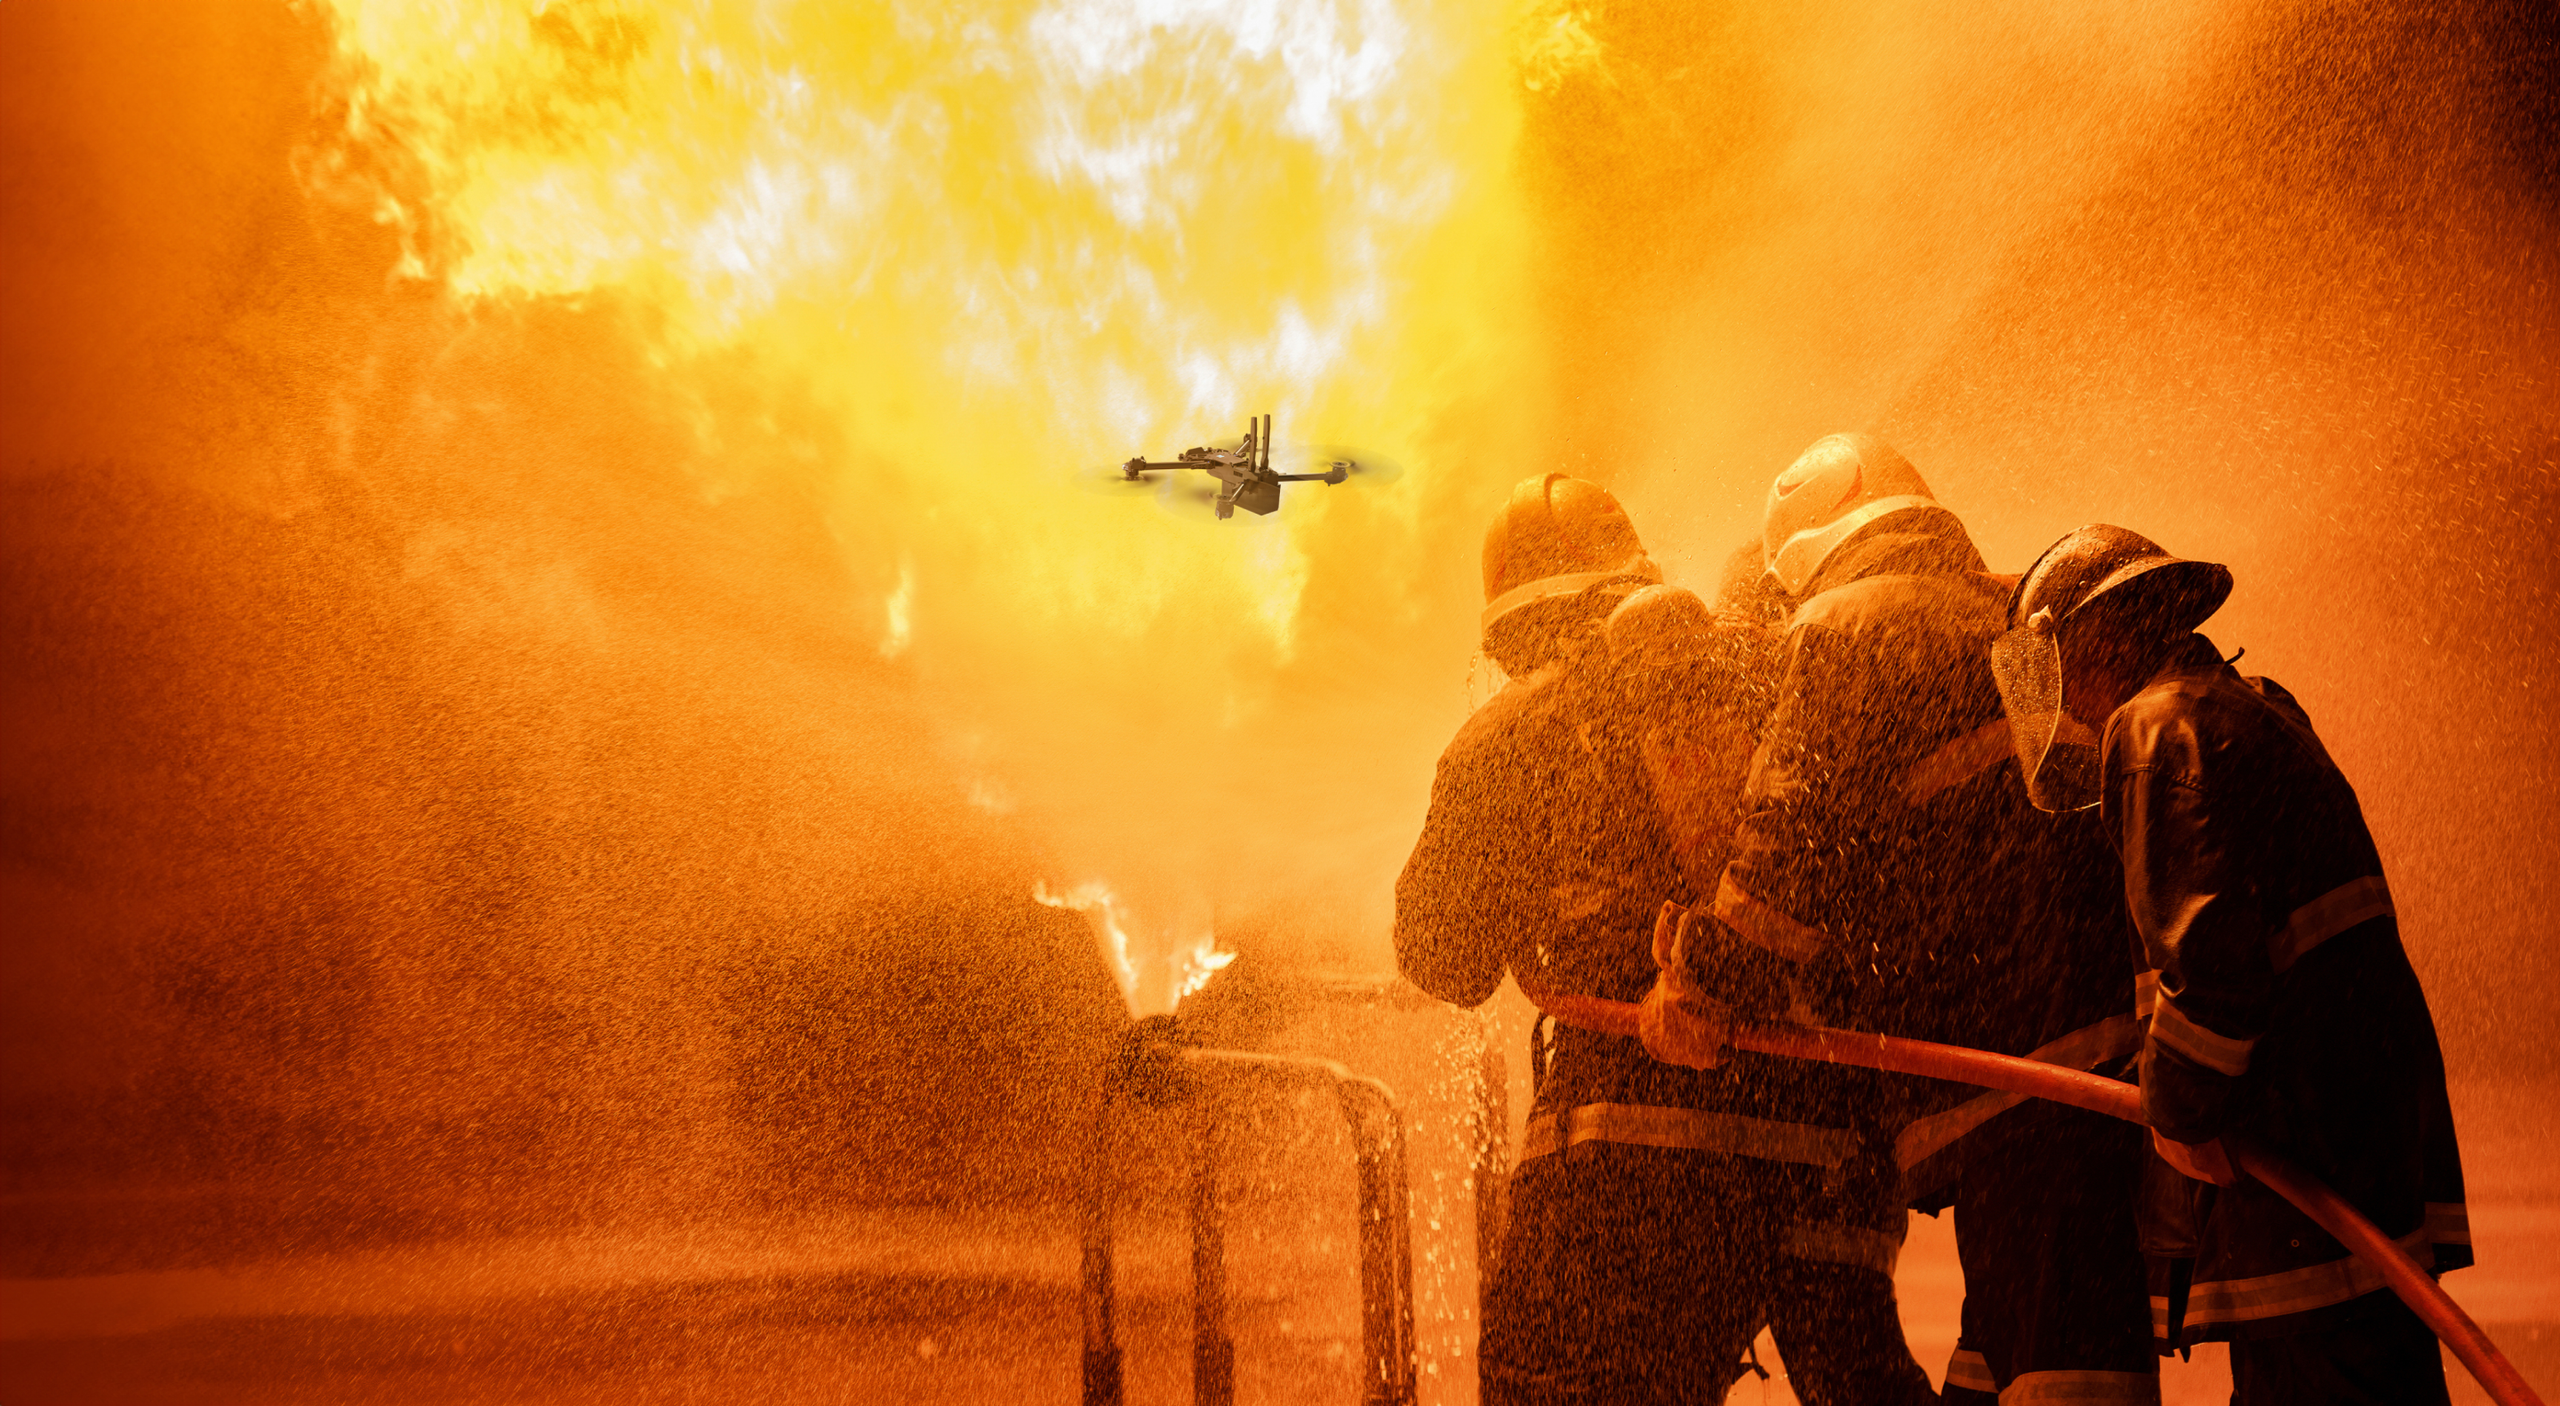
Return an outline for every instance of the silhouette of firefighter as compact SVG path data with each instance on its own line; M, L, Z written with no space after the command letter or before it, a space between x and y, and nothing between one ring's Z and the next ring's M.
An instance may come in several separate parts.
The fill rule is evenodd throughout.
M1424 832L1397 886L1396 948L1403 971L1426 991L1461 1005L1480 1005L1510 971L1527 987L1637 999L1654 981L1653 929L1663 899L1696 897L1723 867L1740 783L1768 705L1773 639L1761 620L1711 612L1693 594L1665 587L1621 507L1598 486L1555 473L1520 484L1485 538L1483 644L1510 681L1468 721L1442 757ZM1534 1046L1536 1096L1489 1287L1479 1359L1486 1402L1723 1401L1752 1340L1772 1316L1808 1403L1928 1399L1927 1379L1904 1347L1890 1294L1891 1238L1873 1224L1835 1223L1843 1189L1891 1186L1889 1145L1848 1126L1812 1126L1794 1118L1803 1068L1746 1055L1702 1071L1656 1062L1636 1043L1541 1022ZM1812 1303L1841 1310L1786 1318L1781 1310Z
M1795 1019L1969 1046L2121 1073L2136 1049L2133 944L2102 835L2084 817L2041 814L2009 776L2015 765L1988 653L2004 626L2010 580L1990 575L1964 526L1898 453L1865 435L1820 440L1772 483L1764 519L1765 567L1791 601L1776 707L1752 764L1732 854L1705 906L1673 928L1643 1018L1646 1045L1665 1061L1716 1067L1731 1018ZM1922 1081L1808 1064L1791 1071L1774 1117L1893 1149L1891 1192L1833 1190L1838 1214L1898 1243L1906 1198L1929 1211L1953 1205L1966 1289L1962 1340L1948 1367L1945 1398L2156 1402L2158 1382L2132 1213L2140 1131L2091 1113Z
M2235 1178L2223 1138L2240 1134L2300 1163L2436 1274L2472 1263L2460 1162L2431 1013L2400 940L2391 893L2355 795L2294 698L2272 680L2241 676L2195 628L2223 604L2233 584L2224 566L2176 559L2139 534L2105 525L2080 528L2052 545L2021 580L1994 656L2028 791L2046 809L2098 815L2122 862L2122 889L2148 965L2140 1080L2156 1158L2148 1158L2142 1225L2161 1351L2227 1338L2237 1405L2446 1402L2440 1352L2430 1328L2305 1214L2257 1181Z

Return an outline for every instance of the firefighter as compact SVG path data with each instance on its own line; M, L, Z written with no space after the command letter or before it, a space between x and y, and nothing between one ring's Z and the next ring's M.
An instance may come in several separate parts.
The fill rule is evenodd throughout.
M1820 440L1773 482L1764 517L1764 560L1773 582L1793 599L1776 710L1754 759L1733 851L1707 909L1679 924L1642 1012L1646 1045L1661 1059L1714 1068L1733 1016L1819 1021L2123 1072L2135 1048L2133 946L2097 827L2039 814L2004 776L2013 756L1987 649L2002 628L2011 581L1988 573L1965 528L1899 454L1865 435ZM2157 1381L2132 1213L2139 1132L2093 1114L1843 1068L1796 1065L1789 1118L1891 1144L1898 1182L1888 1210L1953 1208L1966 1285L1962 1338L1947 1371L1945 1399L2157 1402ZM1838 1204L1874 1212L1873 1192Z
M2237 1404L2446 1402L2439 1346L2422 1321L2303 1213L2261 1184L2234 1176L2226 1141L2244 1136L2298 1161L2438 1274L2472 1263L2461 1169L2432 1016L2402 946L2390 891L2355 795L2294 698L2271 680L2240 675L2196 629L2232 589L2224 566L2176 559L2137 533L2099 524L2065 535L2022 578L1993 657L2033 800L2050 811L2093 808L2121 860L2122 893L2151 968L2139 1075L2152 1150L2142 1207L2160 1351L2227 1338Z
M1870 1127L1853 1161L1828 1173L1809 1199L1769 1211L1788 1218L1769 1326L1798 1399L1808 1406L1881 1406L1937 1400L1903 1335L1892 1275L1908 1227L1893 1140ZM1771 690L1755 687L1716 717L1741 726L1698 725L1695 700L1710 691L1678 686L1676 637L1702 633L1694 621L1685 630L1652 621L1677 615L1671 608L1646 609L1649 597L1672 595L1668 587L1634 594L1610 619L1607 640L1623 669L1635 651L1634 678L1651 696L1634 701L1649 781L1665 813L1690 889L1712 894L1730 851L1753 746L1766 719ZM1794 605L1765 572L1763 546L1757 535L1729 557L1719 576L1716 615L1769 628L1783 625Z
M1660 578L1621 507L1599 486L1553 473L1520 484L1485 538L1483 644L1510 680L1471 717L1441 758L1423 833L1398 883L1394 939L1402 971L1426 992L1466 1007L1486 1001L1509 971L1529 986L1632 1000L1652 981L1651 934L1660 902L1689 894L1681 848L1703 837L1716 853L1686 855L1694 865L1716 863L1724 836L1690 804L1713 806L1710 784L1666 807L1656 799L1646 765L1738 768L1752 743L1718 735L1745 690L1765 632L1742 622L1699 621L1688 593L1647 592ZM1770 1309L1792 1208L1856 1149L1846 1133L1792 1126L1766 1117L1747 1061L1701 1072L1656 1063L1632 1042L1541 1022L1532 1043L1536 1092L1486 1304L1478 1359L1486 1402L1722 1402ZM1607 648L1611 615L1632 605L1619 624L1620 660ZM1685 707L1669 715L1654 706L1676 696Z

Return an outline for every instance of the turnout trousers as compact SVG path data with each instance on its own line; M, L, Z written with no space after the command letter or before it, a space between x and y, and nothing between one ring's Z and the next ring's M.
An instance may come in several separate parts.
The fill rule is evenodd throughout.
M1802 1406L1933 1406L1940 1398L1908 1347L1899 1315L1892 1274L1909 1227L1890 1139L1872 1132L1862 1138L1858 1157L1826 1178L1790 1226L1770 1327L1791 1386Z
M1948 1369L1943 1397L1947 1403L2130 1403L2153 1406L2160 1400L2147 1285L2135 1221L2138 1179L2147 1146L2143 1128L2080 1110L2030 1101L1970 1133L1953 1209L1966 1290L1959 1343Z
M1906 1216L1885 1182L1849 1167L1846 1186L1823 1169L1698 1150L1596 1142L1525 1159L1513 1179L1501 1256L1487 1292L1479 1364L1486 1406L1551 1406L1721 1403L1745 1370L1744 1357L1764 1324L1771 1329L1794 1392L1805 1406L1917 1406L1937 1399L1904 1340L1890 1276Z
M1791 1203L1792 1167L1692 1150L1597 1144L1529 1158L1513 1174L1500 1258L1487 1292L1478 1362L1485 1406L1719 1406L1742 1372L1744 1355L1766 1318L1775 1293L1786 1218L1769 1214L1769 1202Z
M2260 1338L2236 1337L2229 1345L2234 1387L2233 1406L2443 1406L2449 1399L2440 1346L2431 1329L2389 1291L2382 1291L2357 1302L2350 1311L2307 1331Z
M1890 1270L1790 1257L1784 1268L1770 1326L1791 1386L1802 1406L1919 1406L1940 1400L1906 1343Z

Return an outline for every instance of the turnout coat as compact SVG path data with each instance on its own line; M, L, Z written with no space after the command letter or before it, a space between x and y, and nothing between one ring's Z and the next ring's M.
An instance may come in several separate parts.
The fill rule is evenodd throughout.
M1419 988L1455 1004L1475 1007L1491 996L1509 970L1526 985L1628 1001L1641 1000L1656 976L1651 946L1655 916L1664 899L1694 900L1643 764L1639 719L1627 715L1628 691L1596 642L1506 686L1471 716L1441 758L1422 835L1397 883L1394 943L1400 968ZM1850 1158L1853 1139L1841 1128L1806 1128L1771 1115L1783 1061L1746 1054L1714 1070L1698 1071L1655 1062L1638 1041L1542 1024L1535 1097L1523 1157L1533 1158L1598 1144L1691 1148L1828 1171Z
M1747 1054L1706 1072L1655 1062L1638 1041L1540 1022L1532 1055L1536 1091L1497 1253L1491 1256L1478 1361L1488 1402L1652 1396L1722 1400L1754 1333L1791 1307L1778 1286L1793 1260L1841 1262L1889 1272L1900 1234L1805 1216L1821 1186L1862 1169L1870 1152L1850 1131L1792 1121L1775 1083L1789 1062ZM1691 895L1645 762L1648 720L1597 643L1511 683L1472 716L1442 756L1423 833L1396 887L1395 951L1405 976L1436 997L1469 1007L1487 1000L1509 970L1528 986L1635 1001L1653 984L1653 922L1662 900ZM1834 1342L1804 1353L1782 1323L1798 1367L1852 1376L1863 1361ZM1927 1379L1901 1353L1908 1377L1924 1392Z
M1884 516L1836 548L1815 575L1791 626L1777 708L1753 765L1734 855L1718 882L1713 913L1734 937L1695 963L1700 984L1754 1009L2122 1074L2140 1041L2134 1007L2135 948L2113 857L2091 815L2044 815L2028 801L1988 657L2014 583L1988 573L1958 518L1934 504ZM1879 1129L1892 1147L1904 1198L1926 1210L1953 1204L1966 1284L1962 1336L1946 1371L1946 1400L2158 1401L2134 1217L2140 1130L2093 1115L1960 1086L1801 1065L1802 1117Z
M2147 1118L2166 1136L2189 1144L2240 1133L2290 1157L2334 1188L2419 1261L2440 1273L2472 1263L2462 1175L2435 1028L2401 942L2389 887L2354 793L2291 695L2272 681L2241 676L2199 635L2183 643L2145 688L2110 718L2103 737L2104 826L2121 854L2126 899L2152 969L2142 993L2150 1019L2139 1063ZM2335 1324L2384 1287L2377 1271L2352 1257L2304 1214L2253 1180L2223 1189L2185 1178L2154 1157L2146 1181L2144 1229L2156 1336L2163 1351L2207 1339L2270 1337Z
M1760 1016L1781 1014L2095 1068L2120 1066L2134 1050L2132 938L2114 891L2114 865L2094 827L2035 811L2025 797L1987 651L2004 624L2011 579L1990 575L1956 515L1932 505L1883 516L1836 549L1812 580L1790 627L1777 707L1753 766L1733 855L1713 895L1713 914L1740 940L1694 960L1700 982ZM2017 1104L2017 1098L1831 1070L1802 1076L1814 1103L1835 1121L1882 1116L1899 1128L1900 1161L1922 1203L1950 1178L1956 1141Z

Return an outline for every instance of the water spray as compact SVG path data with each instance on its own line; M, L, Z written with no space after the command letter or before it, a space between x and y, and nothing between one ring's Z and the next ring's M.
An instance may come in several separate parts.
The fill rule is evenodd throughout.
M1153 1107L1189 1106L1195 1114L1189 1216L1192 1239L1195 1404L1230 1406L1234 1398L1234 1347L1227 1333L1223 1211L1216 1194L1222 1104L1252 1078L1320 1086L1332 1091L1354 1142L1357 1175L1364 1402L1374 1406L1411 1406L1417 1366L1413 1317L1409 1195L1402 1121L1391 1089L1325 1059L1203 1047L1172 1015L1139 1019L1126 1030L1113 1055L1097 1116L1084 1205L1083 1247L1084 1401L1087 1406L1122 1406L1122 1356L1117 1340L1112 1228L1114 1173L1109 1137L1114 1109L1126 1098Z

